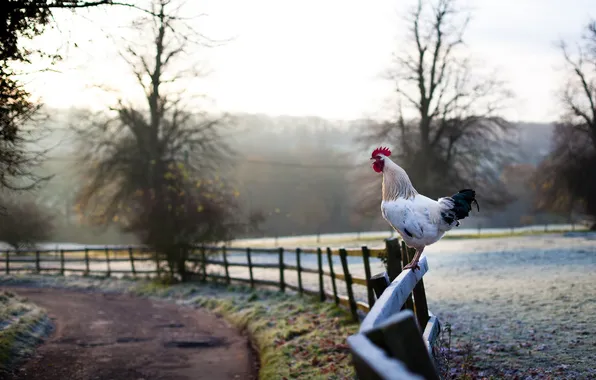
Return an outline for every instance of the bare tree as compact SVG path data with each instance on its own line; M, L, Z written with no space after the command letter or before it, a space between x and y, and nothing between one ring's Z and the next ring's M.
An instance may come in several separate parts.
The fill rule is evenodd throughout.
M553 137L553 151L539 167L535 179L539 193L538 205L540 209L553 211L566 215L581 210L596 221L596 21L592 21L586 28L586 31L574 54L565 43L561 42L560 47L569 73L569 77L561 94L561 99L564 110L563 118L556 126ZM596 229L596 222L591 228Z
M224 119L210 119L207 115L191 111L187 102L190 96L176 89L178 82L194 72L180 68L180 63L186 59L190 46L201 42L200 35L194 33L177 14L180 10L172 0L155 0L150 15L134 24L140 34L137 40L126 45L121 55L128 63L145 95L146 107L138 107L121 99L108 117L78 131L87 151L82 158L89 166L89 180L79 194L79 205L98 223L118 222L126 230L135 233L141 241L154 247L158 254L166 255L171 273L178 272L184 280L186 270L184 263L191 245L226 240L235 226L233 211L235 207L234 194L229 185L218 174L218 169L225 164L229 153L220 136L220 130ZM147 28L153 37L146 50L143 45Z
M58 9L73 9L94 7L104 5L117 5L141 9L132 4L110 0L85 1L73 0L8 0L3 2L0 14L0 188L12 190L30 189L46 179L35 175L33 170L44 158L46 151L35 151L31 149L40 136L31 132L45 129L42 123L46 118L40 113L41 104L32 97L18 77L21 72L15 68L14 63L29 64L33 57L48 59L52 63L61 58L59 54L23 48L23 41L35 38L44 32L47 25L51 23L54 11Z
M46 208L38 204L29 196L25 194L12 195L2 191L0 201L0 207L6 211L6 215L3 215L0 219L0 241L4 242L17 249L32 247L37 243L47 241L52 237L53 227L53 217Z
M408 16L409 31L408 40L399 46L399 52L396 56L396 70L391 73L391 79L395 81L398 104L398 119L371 126L364 134L367 148L382 142L393 145L397 161L408 173L417 189L422 193L433 198L447 195L463 187L475 187L482 203L491 206L500 206L508 201L508 195L498 176L505 158L504 147L511 143L507 137L514 126L498 115L508 94L503 84L492 76L485 77L474 72L471 59L465 57L463 36L468 22L466 13L457 8L455 0L419 0L417 6ZM379 195L378 183L373 183L374 187ZM376 197L372 203L378 205Z

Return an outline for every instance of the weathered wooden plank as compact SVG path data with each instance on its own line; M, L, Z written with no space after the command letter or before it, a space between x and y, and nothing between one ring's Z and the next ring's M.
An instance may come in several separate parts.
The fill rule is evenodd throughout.
M419 325L422 330L427 323L429 319L429 314L424 284L423 279L420 279L416 285L413 290L414 302L414 309Z
M206 283L207 279L207 265L206 260L207 262L206 250L207 250L205 246L201 246L200 249L200 270L202 274L201 281Z
M388 276L387 272L384 272L377 274L371 278L371 287L373 288L376 298L379 299L380 297L390 284L389 276ZM371 309L373 305L375 304L371 304Z
M270 255L278 254L279 250L279 248L267 248L253 247L249 247L252 249L253 253L260 254L272 254ZM236 247L226 246L227 251L230 252L241 253L245 253L247 247ZM206 246L207 249L215 251L220 251L221 249L220 247L210 246Z
M247 261L249 270L250 285L253 289L255 285L253 271L253 266L252 261L251 250L250 248L246 248Z
M424 340L430 355L433 356L433 352L432 349L435 343L435 342L439 335L440 331L440 325L439 321L437 317L433 315L431 315L427 323L423 333L423 338Z
M419 262L420 269L413 271L410 269L403 270L398 277L393 281L376 302L360 326L360 331L363 332L374 328L392 315L398 313L412 291L419 279L421 279L428 270L427 257L423 255Z
M11 258L10 261L10 263L31 263L35 262L35 258Z
M356 277L352 276L352 283L366 286L367 284L366 279L361 277ZM332 274L328 272L324 272L324 275L331 277L333 276L336 279L345 281L345 276L342 274L334 273L332 276Z
M413 312L409 310L405 310L394 315L388 318L373 329L363 332L370 340L373 343L389 352L391 356L403 362L408 369L412 372L420 375L429 380L439 380L438 373L426 347Z
M385 248L369 248L369 252L371 257L379 258L386 254L385 253Z
M222 249L223 262L225 273L225 279L227 284L228 284L229 286L230 282L229 265L227 257L227 251L225 246L223 246Z
M221 275L212 273L208 273L207 277L210 278L219 279L227 281L233 281L245 283L249 283L250 285L250 278L228 277ZM276 287L280 285L277 281L265 280L253 279L253 282L258 285L274 286Z
M36 265L36 273L40 273L40 252L38 251L36 251L36 255L35 259Z
M390 357L380 348L373 343L363 334L356 334L347 338L347 342L352 354L353 362L358 378L362 380L423 380L425 379L409 371L405 365L399 361Z
M327 247L326 249L327 253L328 263L330 274L332 285L333 294L333 298L336 304L339 304L339 301L337 289L335 278L335 275L333 265L333 261L331 248Z
M64 254L64 250L60 250L60 275L64 275L65 265Z
M284 249L280 247L278 250L279 266L280 275L279 277L280 291L284 292L285 290L284 268Z
M252 267L255 268L263 268L274 269L278 269L279 265L275 263L276 264L270 263L272 264L266 263L252 263Z
M368 313L370 310L370 308L368 304L364 302L361 301L357 301L357 306L358 310L360 310L366 313Z
M350 301L348 297L342 295L338 295L338 305L342 305L348 307L350 307ZM357 309L362 311L366 313L370 311L369 305L366 303L361 301L357 301L356 304ZM333 294L329 292L325 292L326 296L329 298L333 298L334 296Z
M232 262L228 262L228 267L247 267L249 266L245 263Z
M401 254L403 268L404 267L413 259L413 254L412 250L408 249L404 241L401 241L401 250L402 256ZM414 306L413 299L411 295L409 295L404 303L403 307L402 305L402 310L408 309L413 311L414 310Z
M301 267L300 268L300 272L316 274L318 274L318 270L316 269ZM287 265L286 263L285 268L287 270L293 270L298 271L298 266L291 265Z
M371 307L375 304L375 299L373 291L373 287L371 281L371 272L369 259L370 255L368 248L366 246L362 246L361 248L365 273L365 278L367 289L368 304Z
M402 270L402 266L400 262L400 251L399 240L396 238L386 239L387 268L387 270L389 277L390 281L392 281L400 274Z
M115 258L111 256L110 255L110 260L109 258L110 263L115 263L119 262L124 263L128 263L130 262L129 258ZM66 260L65 258L65 262L83 262L85 258L67 258ZM91 259L91 262L105 262L105 260L99 259Z
M136 277L136 273L134 260L133 249L132 247L129 247L128 250L131 267L131 270L134 277Z
M352 285L352 278L350 274L348 265L347 260L347 256L344 249L340 249L340 253L341 253L340 257L343 269L347 292L350 303L350 309L354 322L359 320L357 312L357 307L353 292Z
M85 248L84 252L85 264L86 272L85 270L85 275L88 275L90 271L89 258L89 252L88 248Z
M299 289L299 293L302 294L303 292L303 288L301 268L301 248L296 248L295 255L296 253L296 266L298 282Z
M319 248L317 248L317 263L318 267L319 287L319 299L322 303L326 299L324 287L323 271L322 258L322 250Z

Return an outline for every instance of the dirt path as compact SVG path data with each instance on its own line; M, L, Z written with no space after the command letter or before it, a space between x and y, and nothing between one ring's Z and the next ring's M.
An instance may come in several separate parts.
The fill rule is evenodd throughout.
M255 359L247 339L221 319L204 311L181 307L173 304L121 295L77 292L57 289L12 288L0 287L26 297L47 310L55 325L55 329L51 336L10 380L22 379L33 380L76 379L95 380L130 380L235 379L256 379L256 368Z

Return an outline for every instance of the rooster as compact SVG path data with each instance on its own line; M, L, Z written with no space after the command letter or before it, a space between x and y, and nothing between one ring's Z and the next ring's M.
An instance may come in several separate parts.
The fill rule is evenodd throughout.
M425 247L440 240L446 232L460 225L459 220L463 219L468 216L474 202L479 212L479 205L475 198L475 191L471 189L465 189L450 197L442 197L436 201L418 193L409 178L405 170L390 159L391 152L388 148L380 147L373 151L371 157L374 161L372 166L376 173L383 173L381 211L383 217L401 236L406 245L415 249L416 253L412 261L403 268L405 269L412 268L419 269L418 262Z

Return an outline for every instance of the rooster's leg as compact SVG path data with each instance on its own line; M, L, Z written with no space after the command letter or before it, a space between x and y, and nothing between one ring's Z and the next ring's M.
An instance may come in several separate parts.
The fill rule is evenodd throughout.
M405 270L406 269L420 269L418 264L419 260L424 248L423 248L419 250L417 249L415 254L411 262L402 268Z

